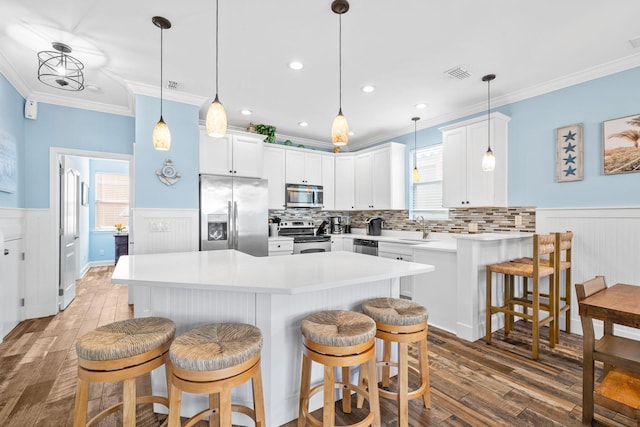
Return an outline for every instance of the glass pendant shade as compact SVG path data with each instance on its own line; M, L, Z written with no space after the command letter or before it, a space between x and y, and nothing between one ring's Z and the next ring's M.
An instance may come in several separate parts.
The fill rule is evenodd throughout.
M156 150L169 150L171 145L171 134L169 128L161 116L160 119L153 129L153 145Z
M226 136L227 126L227 116L224 107L220 102L217 95L214 100L210 105L206 117L206 131L209 136L218 138Z
M347 121L340 108L339 114L335 118L332 127L332 141L333 145L338 146L345 146L348 142L349 130Z
M482 167L483 171L485 171L489 172L494 170L495 168L495 164L496 160L492 150L489 148L485 153L482 160Z
M414 167L412 174L412 182L415 183L419 183L420 181L420 174L418 169L416 168L418 167Z

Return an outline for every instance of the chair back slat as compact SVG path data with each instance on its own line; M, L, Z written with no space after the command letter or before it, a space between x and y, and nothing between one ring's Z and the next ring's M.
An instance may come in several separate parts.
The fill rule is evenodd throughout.
M573 234L573 232L569 231L561 233L556 233L554 234L559 234L560 245L558 249L559 250L567 250L571 249Z
M597 276L592 279L575 285L578 301L581 301L588 297L597 293L607 288L604 276Z
M535 249L537 249L538 255L550 254L555 252L555 237L552 235L534 235L534 253L536 252Z

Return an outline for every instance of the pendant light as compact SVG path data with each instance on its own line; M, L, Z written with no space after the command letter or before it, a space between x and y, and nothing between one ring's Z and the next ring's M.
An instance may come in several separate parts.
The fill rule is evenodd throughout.
M164 17L156 16L152 18L152 23L160 29L161 38L161 51L160 84L160 118L153 130L153 145L156 150L161 150L165 151L170 149L171 143L171 134L168 125L164 122L162 114L163 110L163 30L171 28L171 22Z
M410 120L414 121L414 168L412 174L412 182L417 184L420 180L420 176L419 171L417 167L417 151L416 147L417 143L417 121L420 120L420 117L414 117Z
M336 146L343 146L347 144L349 135L349 130L347 121L342 112L341 106L342 94L342 26L341 24L342 14L346 13L349 9L349 4L347 0L334 0L331 5L331 10L335 13L339 15L339 111L333 122L332 129L332 143Z
M489 172L495 170L495 157L490 145L491 136L490 125L490 115L491 111L490 102L490 82L497 77L493 74L488 74L483 77L482 80L487 82L488 92L488 103L487 118L488 140L488 148L483 157L482 162L482 167L483 171Z
M214 137L224 137L227 129L227 116L225 110L218 97L218 62L219 52L218 45L219 23L219 18L218 20L219 13L218 0L216 0L216 36L215 77L216 95L207 112L206 119L206 131L209 136Z

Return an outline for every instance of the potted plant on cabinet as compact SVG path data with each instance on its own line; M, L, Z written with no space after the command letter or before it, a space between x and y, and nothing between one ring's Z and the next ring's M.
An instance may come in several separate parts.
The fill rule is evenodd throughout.
M276 141L276 135L275 137L276 127L274 126L262 124L257 124L256 126L255 124L255 129L256 133L264 135L266 135L264 142L271 143L275 143Z

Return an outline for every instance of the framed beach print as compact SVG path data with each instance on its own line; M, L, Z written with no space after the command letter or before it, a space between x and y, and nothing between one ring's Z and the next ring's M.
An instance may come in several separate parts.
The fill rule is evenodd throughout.
M17 190L17 157L16 142L14 137L0 129L0 191L10 193L15 193Z
M583 180L583 136L582 123L561 127L556 129L556 182L568 182Z
M603 122L603 170L604 174L614 174L634 172L640 172L640 114L609 120Z

